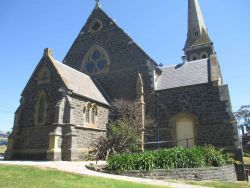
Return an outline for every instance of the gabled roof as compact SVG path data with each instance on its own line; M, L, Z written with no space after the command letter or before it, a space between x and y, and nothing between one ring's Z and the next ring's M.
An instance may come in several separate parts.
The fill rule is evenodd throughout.
M70 67L56 60L52 57L52 53L51 49L46 49L45 48L43 57L40 62L37 66L31 77L22 94L22 96L24 92L29 83L37 72L43 63L51 63L55 69L59 77L60 77L67 89L78 95L89 99L109 106L109 104L106 100L102 94L98 89L92 80L89 76Z
M65 84L67 88L76 94L93 100L102 103L106 105L110 105L109 104L101 93L96 86L92 80L89 76L70 67L54 59L53 57L49 56L51 60L52 63L56 69L58 74L61 78Z
M159 69L163 72L161 74L158 78L156 82L156 90L162 90L180 87L189 86L199 84L208 83L209 81L208 63L208 59L203 59L201 60L193 61L182 64L165 67Z
M139 51L134 55L141 54L145 55L145 60L150 59L152 64L157 65L157 64L135 41L115 22L100 6L96 6L91 13L86 22L80 31L78 35L63 60L63 64L64 63L76 69L80 70L85 55L92 46L97 44L104 47L111 54L117 53L111 50L116 50L116 48L112 49L107 45L107 40L109 44L115 44L120 45L121 41L127 44L129 43L134 45L129 45L128 49L133 48ZM102 25L102 30L95 32L90 32L90 26L97 20L101 21ZM112 33L112 36L106 36L108 33ZM107 38L99 36L102 34L107 37Z

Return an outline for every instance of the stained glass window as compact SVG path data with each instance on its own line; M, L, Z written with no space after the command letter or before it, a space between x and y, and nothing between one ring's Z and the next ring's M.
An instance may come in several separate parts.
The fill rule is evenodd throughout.
M86 68L87 72L92 73L95 67L95 64L92 62L86 64Z
M101 72L104 70L106 70L107 66L111 63L109 63L109 58L107 53L102 47L95 45L88 51L84 59L84 67L83 67L86 72L92 74L96 73Z
M92 59L94 60L98 60L101 56L100 52L97 50L95 50L92 55Z

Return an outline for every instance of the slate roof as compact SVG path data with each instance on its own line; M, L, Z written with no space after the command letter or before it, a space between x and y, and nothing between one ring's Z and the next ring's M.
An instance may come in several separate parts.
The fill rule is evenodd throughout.
M96 86L92 80L89 76L70 67L52 58L50 58L57 71L57 72L60 76L68 89L73 91L72 92L74 93L85 97L101 103L106 105L110 105L109 104Z
M188 62L182 64L161 68L159 69L163 72L161 74L156 81L156 90L162 90L180 87L194 85L199 84L206 83L209 81L208 76L209 75L208 70L208 59L201 59L203 60L199 60Z

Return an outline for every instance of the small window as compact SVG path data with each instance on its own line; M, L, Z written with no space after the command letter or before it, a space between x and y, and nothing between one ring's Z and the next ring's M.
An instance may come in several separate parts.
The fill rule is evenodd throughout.
M191 55L190 58L191 61L195 61L198 60L198 55L194 53L194 54Z
M97 113L97 106L98 105L94 104L88 102L86 106L84 107L84 111L82 112L86 113L84 115L84 121L83 126L91 128L96 128L96 121L97 117L96 119Z
M97 31L101 28L101 24L97 22L95 23L94 24L91 29L93 30L91 31Z
M99 19L95 19L92 23L89 29L89 32L96 32L102 29L102 23Z
M92 108L91 113L91 123L94 124L95 122L95 110L96 109Z
M208 57L206 55L202 55L203 60L204 59Z
M85 113L85 122L88 123L89 123L89 109L87 109Z

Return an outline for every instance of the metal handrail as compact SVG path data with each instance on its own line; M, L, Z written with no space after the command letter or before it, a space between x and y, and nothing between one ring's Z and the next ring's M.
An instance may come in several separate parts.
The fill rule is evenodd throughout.
M174 139L166 141L151 142L144 143L145 147L147 145L157 144L159 148L160 143L161 144L168 143L177 143L181 141L187 141L187 147L189 147L189 140L196 140L196 138L194 137L191 138L181 139L176 140Z

